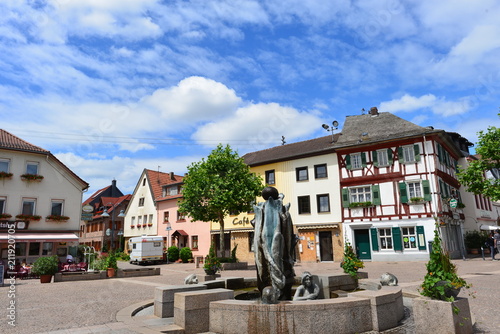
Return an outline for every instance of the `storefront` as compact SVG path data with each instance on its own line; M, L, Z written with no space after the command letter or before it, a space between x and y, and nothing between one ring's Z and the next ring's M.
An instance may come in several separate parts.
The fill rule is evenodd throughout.
M68 254L77 257L78 242L78 238L74 233L68 232L48 232L24 231L16 229L2 230L0 234L0 249L1 259L5 262L15 260L15 262L29 264L34 262L38 257L56 255L60 258L61 262L65 262Z

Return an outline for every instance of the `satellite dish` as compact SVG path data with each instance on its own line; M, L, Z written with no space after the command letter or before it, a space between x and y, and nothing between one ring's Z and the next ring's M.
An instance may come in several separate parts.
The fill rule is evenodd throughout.
M333 121L332 126L333 124L333 127L337 128L339 123L337 121Z

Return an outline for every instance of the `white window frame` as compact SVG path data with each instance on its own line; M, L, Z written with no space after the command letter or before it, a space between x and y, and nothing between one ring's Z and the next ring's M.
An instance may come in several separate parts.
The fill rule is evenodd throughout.
M39 163L34 161L27 161L26 164L26 174L39 175ZM35 168L36 166L36 171L34 174L31 170L30 172L30 167Z
M362 162L361 153L353 153L351 154L350 155L351 169L359 169L363 168Z
M415 149L413 145L409 145L407 146L402 146L403 160L404 163L412 163L416 162L415 153Z
M2 172L9 173L10 169L10 159L8 159L0 158L0 172ZM2 168L2 166L6 166L6 168Z
M409 199L417 197L424 198L421 180L416 180L414 181L408 181L406 182L408 195L408 201Z
M378 150L376 151L377 157L378 166L382 167L385 166L389 166L388 154L387 149L381 149L383 150Z
M349 190L349 203L370 202L372 202L373 197L372 195L372 191L370 186L363 186L359 187L350 187Z
M179 194L179 191L178 186L171 186L167 188L167 196L174 196Z
M22 214L31 215L35 215L36 211L36 199L32 198L23 198L22 201ZM32 212L26 214L24 210L25 204L30 204L28 203L32 203Z
M392 235L392 229L390 228L378 228L378 232L380 245L380 249L383 250L392 250L394 249L394 245Z
M52 200L51 203L51 210L50 208L51 215L63 215L64 213L64 200ZM55 203L56 204L60 204L61 206L60 213L55 213L53 212Z
M139 207L143 207L144 205L145 199L146 198L143 197L139 198L138 205Z
M6 213L6 204L7 198L2 196L0 198L0 214Z
M408 226L406 227L401 227L401 232L403 243L403 248L405 249L414 250L418 250L417 235L416 227L414 226ZM409 239L405 242L405 237ZM411 241L412 236L413 237L413 241ZM413 229L413 231L410 230Z

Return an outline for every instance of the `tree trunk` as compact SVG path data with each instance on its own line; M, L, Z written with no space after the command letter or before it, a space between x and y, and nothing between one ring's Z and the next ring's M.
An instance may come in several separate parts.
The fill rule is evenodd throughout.
M219 241L220 239L220 252L219 256L221 257L225 257L225 247L224 228L224 219L223 215L219 215L220 232L220 236Z

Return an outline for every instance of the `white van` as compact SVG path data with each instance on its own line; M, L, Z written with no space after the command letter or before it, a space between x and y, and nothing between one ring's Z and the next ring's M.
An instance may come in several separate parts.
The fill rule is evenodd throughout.
M143 236L130 238L129 242L130 256L130 263L140 264L147 263L157 263L163 260L163 238L160 236L153 236L141 235Z

